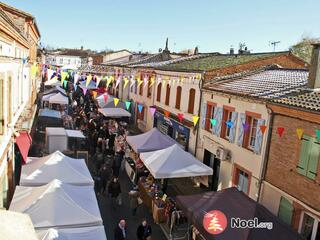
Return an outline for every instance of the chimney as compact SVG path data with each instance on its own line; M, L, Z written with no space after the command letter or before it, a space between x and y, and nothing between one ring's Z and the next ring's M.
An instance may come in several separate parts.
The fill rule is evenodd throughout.
M230 55L233 55L234 53L234 48L232 47L230 47Z
M81 50L83 50L83 46L81 46Z
M313 49L312 54L311 63L309 71L308 86L309 88L314 89L320 88L320 47L320 43L315 43L317 44L311 44L313 45Z

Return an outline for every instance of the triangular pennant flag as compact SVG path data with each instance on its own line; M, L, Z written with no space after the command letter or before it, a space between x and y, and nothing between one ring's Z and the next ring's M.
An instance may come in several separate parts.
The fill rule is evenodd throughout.
M78 86L76 85L78 84L74 84L74 90L76 91Z
M119 102L119 99L118 98L114 98L114 105L117 106Z
M116 82L115 88L117 88L121 80L121 78L119 77Z
M173 80L170 80L168 81L169 87L171 87L171 81Z
M193 120L194 126L196 126L198 122L199 118L199 116L193 116Z
M56 76L55 76L51 79L54 81L58 81L58 77Z
M136 81L138 81L138 87L140 87L140 86L143 82L144 81L140 80L140 78Z
M183 119L184 118L184 114L180 113L178 113L178 118L181 123Z
M138 109L139 113L141 113L143 109L143 105L139 104L138 105Z
M130 101L126 101L125 103L127 111L128 109L129 111L129 108L131 104L131 102Z
M110 75L112 76L109 77L111 82L115 80L114 76Z
M101 78L97 76L96 77L96 85L97 89L101 80Z
M262 125L261 124L260 129L263 135L265 133L267 126L266 125Z
M135 80L132 76L131 79L130 89L133 85L134 85L136 81Z
M87 88L83 88L85 87L81 88L83 89L83 93L85 96L87 92Z
M182 83L184 79L184 77L180 76L179 81L180 79L180 83Z
M151 81L150 85L148 86L150 87L154 85L155 81L155 77L151 77L150 81Z
M148 78L144 78L144 88L147 86L148 82Z
M284 128L282 127L278 127L277 130L279 137L281 138L283 134L284 130Z
M250 125L248 123L244 123L243 125L244 131L245 132L249 130Z
M164 109L164 114L168 119L170 115L170 112L165 110Z
M61 80L62 82L67 78L68 74L67 72L61 72Z
M299 140L301 140L303 133L303 129L301 128L297 128L296 131L297 135Z
M107 103L108 99L108 94L104 94L103 96L104 98L104 103Z
M36 63L35 65L35 62L31 68L31 72L33 77L35 77L37 73L37 69L38 70Z
M320 141L320 130L317 129L315 130L318 141Z
M166 80L163 80L162 83L162 87L164 88L166 84Z
M64 80L63 84L64 88L67 88L67 85L68 81Z
M88 77L87 75L86 86L87 88L90 83L92 79L92 77L90 74Z
M112 78L110 76L107 81L106 86L107 88L109 86L112 80Z
M232 128L233 124L233 122L231 121L227 121L226 124L229 129Z
M93 97L95 100L97 96L97 92L96 91L92 91Z
M74 84L76 84L78 82L79 76L78 74L74 74Z
M154 115L156 110L157 109L153 107L149 107L149 112L150 112L153 117Z
M129 82L128 78L126 76L124 79L124 88L126 88L126 87Z
M211 125L214 126L216 125L217 121L214 117L213 119L210 119Z

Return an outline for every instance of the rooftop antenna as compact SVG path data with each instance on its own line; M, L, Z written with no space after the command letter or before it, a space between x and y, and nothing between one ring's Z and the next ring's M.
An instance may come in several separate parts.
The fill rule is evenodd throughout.
M280 41L271 41L270 44L271 45L273 46L273 52L275 52L276 45L280 43Z

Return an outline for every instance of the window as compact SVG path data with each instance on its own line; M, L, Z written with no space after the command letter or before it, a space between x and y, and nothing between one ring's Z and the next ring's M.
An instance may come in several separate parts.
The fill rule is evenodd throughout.
M195 95L195 89L192 88L191 90L190 88L189 95L188 109L188 113L193 114L194 112Z
M213 126L214 125L212 125L210 120L214 118L214 110L215 104L210 102L207 102L206 118L205 123L205 130L212 132Z
M300 155L299 162L297 168L298 173L299 173L311 179L315 179L316 178L319 159L320 153L320 142L318 142L316 138L310 137L312 136L303 135L302 139L301 140Z
M221 127L221 132L220 134L221 138L229 139L230 133L230 127L228 127L226 123L232 120L232 113L234 110L234 108L224 107L223 112Z
M176 109L180 109L181 97L181 95L182 87L180 86L177 87L176 96L176 103L175 107Z
M243 147L244 147L250 150L253 150L255 146L256 140L256 133L257 131L258 119L262 116L256 113L246 112L246 118L245 123L248 127L245 131L244 136Z
M300 232L303 238L307 240L319 240L320 238L320 233L319 220L313 217L306 213L303 213L302 219L302 223L300 228Z
M170 97L170 86L168 83L166 87L166 92L165 105L169 105Z
M157 101L160 102L161 102L161 93L162 83L159 83L157 87Z
M148 86L147 97L150 98L151 98L152 94L152 93L151 78L149 78L148 82Z
M240 191L245 192L243 193L249 194L249 189L251 177L251 174L250 174L245 170L239 167L235 166L233 181L233 185Z
M281 196L280 203L278 212L278 216L281 220L289 225L291 225L293 212L293 208L292 203L287 200L286 198L282 197Z

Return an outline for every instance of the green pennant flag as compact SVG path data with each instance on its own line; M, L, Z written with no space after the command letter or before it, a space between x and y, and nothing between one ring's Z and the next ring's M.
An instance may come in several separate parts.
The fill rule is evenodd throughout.
M65 89L66 87L67 89L67 85L68 81L64 80L63 84Z
M129 101L127 101L125 102L126 106L127 111L128 110L131 104L131 102Z

